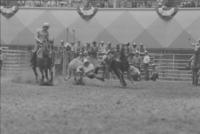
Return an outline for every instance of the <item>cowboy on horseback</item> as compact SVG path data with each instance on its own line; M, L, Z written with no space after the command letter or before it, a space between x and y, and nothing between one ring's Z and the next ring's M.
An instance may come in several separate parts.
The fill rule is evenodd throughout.
M33 60L35 60L34 58L37 56L41 58L43 57L43 53L42 52L44 51L40 50L44 47L45 44L46 46L49 40L49 34L48 30L50 26L49 27L49 23L44 23L42 27L42 29L38 29L37 32L37 34L35 38L36 42L36 44L33 50L32 49L33 54L32 59L32 63L33 65Z
M54 64L54 52L53 47L54 41L53 39L49 39L49 34L48 30L50 26L49 25L48 23L44 23L42 27L42 29L37 30L37 34L35 38L36 42L36 44L33 50L32 51L32 55L31 60L32 68L36 77L36 81L38 81L38 76L36 68L38 67L41 73L42 77L41 82L43 82L45 78L48 80L48 71L50 72L51 76L50 82L54 81L53 80L53 73L52 68Z

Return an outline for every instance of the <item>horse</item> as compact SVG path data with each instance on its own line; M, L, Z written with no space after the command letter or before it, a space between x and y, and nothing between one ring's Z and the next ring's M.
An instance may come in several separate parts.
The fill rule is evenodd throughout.
M130 66L126 57L123 50L121 52L111 51L108 52L106 56L105 56L103 60L104 60L104 66L107 66L109 72L113 72L117 77L119 79L122 86L125 87L127 86L127 84L124 78L124 73L127 72L129 72L126 74L129 74ZM132 77L127 77L130 78Z
M38 82L38 78L37 67L39 68L41 75L40 84L44 84L45 82L45 78L47 82L47 83L52 84L53 80L53 71L52 67L54 64L54 58L55 54L54 56L53 45L49 46L49 44L47 44L43 45L41 48L40 47L38 51L33 53L32 56L31 62L33 71L35 75L36 81L37 82ZM48 72L49 72L51 77L49 81L48 75ZM40 51L40 54L37 52Z
M192 75L192 84L196 86L198 85L198 81L200 73L199 74L200 68L200 47L196 50L195 51L192 57L190 65L191 65Z

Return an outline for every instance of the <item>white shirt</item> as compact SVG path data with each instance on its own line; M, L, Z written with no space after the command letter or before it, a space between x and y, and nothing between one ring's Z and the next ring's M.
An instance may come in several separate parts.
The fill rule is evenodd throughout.
M200 44L196 43L192 43L193 47L194 45L194 49L196 52L199 48L200 46Z
M76 50L76 46L75 45L71 45L71 51L75 52Z
M87 73L95 69L94 65L91 63L87 66L89 67L83 66L85 65L80 66L77 68L77 72L81 72L81 69L83 69L84 73Z
M64 46L65 47L70 47L71 49L71 44L67 42Z
M0 60L2 61L6 59L6 54L2 53L0 55Z
M99 50L101 53L106 53L106 49L105 46L101 46L100 45Z
M94 65L90 63L88 66L89 67L83 66L83 68L85 73L87 73L95 69Z
M147 64L150 63L150 56L149 55L145 55L143 61L143 63Z
M135 66L130 66L130 71L131 75L137 74L140 75L141 73L138 68L134 67Z

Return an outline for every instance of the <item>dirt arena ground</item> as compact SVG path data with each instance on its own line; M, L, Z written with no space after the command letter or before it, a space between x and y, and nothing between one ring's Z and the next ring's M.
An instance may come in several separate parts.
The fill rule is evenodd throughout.
M72 81L65 82L60 78L56 78L54 86L39 86L32 82L34 79L22 78L17 76L13 79L2 78L1 89L1 134L200 134L200 87L193 87L189 82L185 83L181 82L165 82L161 81L155 82L138 82L133 85L129 84L129 86L125 89L120 88L118 82L114 81L107 81L103 83L95 80L86 80L86 86L76 86L72 84Z

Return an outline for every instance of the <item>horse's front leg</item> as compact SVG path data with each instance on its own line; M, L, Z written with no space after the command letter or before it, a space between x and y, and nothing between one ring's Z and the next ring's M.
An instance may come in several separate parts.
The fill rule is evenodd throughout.
M195 82L195 72L196 71L192 70L192 83L194 86Z
M41 76L41 81L43 84L44 80L44 71L41 67L39 70L40 70Z
M128 86L127 85L126 81L125 81L123 73L120 73L121 80L124 87Z
M50 73L51 79L50 77L50 82L53 82L53 76L54 78L53 73L53 68L50 68Z
M198 68L196 71L196 84L194 85L198 86L198 84L200 73Z
M120 81L121 85L125 87L127 85L124 79L123 74L121 71L122 70L114 69L113 70L113 71L116 75Z
M194 69L192 71L193 75L192 73L193 81L193 85L197 86L198 84L198 70Z
M48 75L48 69L44 69L45 77L47 81L49 80Z
M34 67L36 66L32 67L32 69L34 73L36 82L38 81L38 75L36 67Z
M127 73L127 77L129 81L133 84L134 84L134 80L130 70L128 70Z

